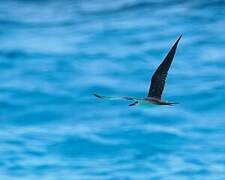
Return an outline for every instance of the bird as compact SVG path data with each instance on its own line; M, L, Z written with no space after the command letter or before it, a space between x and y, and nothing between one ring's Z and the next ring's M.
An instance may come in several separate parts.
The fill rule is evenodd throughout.
M117 97L105 96L94 93L93 95L98 98L103 99L115 100L122 99L132 101L132 103L128 105L130 106L134 106L140 104L162 105L172 106L180 103L175 102L171 102L163 100L162 99L162 94L165 86L167 75L175 55L178 44L182 36L183 35L180 35L172 47L169 51L164 59L158 67L154 73L151 78L151 81L149 89L147 96L142 98L132 97L127 96Z

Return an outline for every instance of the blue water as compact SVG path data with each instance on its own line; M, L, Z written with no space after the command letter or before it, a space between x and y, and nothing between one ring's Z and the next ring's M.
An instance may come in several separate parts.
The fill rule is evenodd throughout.
M192 179L203 180L225 180L225 43L225 2L221 0L214 0L208 1L202 0L194 1L170 0L115 0L111 1L99 0L48 0L44 1L20 0L9 0L0 2L0 127L0 180L107 180L176 180L187 180ZM147 94L150 78L156 68L180 34L183 34L172 66L168 78L163 99L181 103L173 107L157 107L145 108L128 106L129 102L111 101L103 101L94 97L92 93L98 93L106 95L119 95L143 97Z

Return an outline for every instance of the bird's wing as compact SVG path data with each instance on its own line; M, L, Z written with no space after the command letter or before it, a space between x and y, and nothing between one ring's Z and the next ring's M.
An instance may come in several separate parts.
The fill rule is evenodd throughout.
M120 99L127 100L135 101L138 100L143 100L143 98L141 98L127 97L123 96L125 97L118 97L104 96L97 94L93 94L94 96L101 99L116 100L122 100Z
M178 43L182 36L182 34L177 40L163 61L159 66L153 75L151 81L151 83L148 94L148 97L152 97L156 98L161 99L161 97L164 87L165 83L169 68L170 68L171 64L175 54Z

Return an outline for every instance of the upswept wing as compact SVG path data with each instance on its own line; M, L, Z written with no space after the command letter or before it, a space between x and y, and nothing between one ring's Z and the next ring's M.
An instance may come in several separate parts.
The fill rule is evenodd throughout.
M167 75L172 62L175 54L176 53L176 49L180 39L181 39L182 35L177 39L177 40L163 61L159 66L153 75L151 81L151 83L148 94L148 97L152 97L156 98L161 99L161 96L164 88Z

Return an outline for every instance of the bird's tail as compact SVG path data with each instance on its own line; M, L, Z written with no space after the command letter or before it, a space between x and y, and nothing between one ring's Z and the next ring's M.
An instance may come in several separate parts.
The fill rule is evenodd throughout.
M131 104L128 105L130 106L134 106L139 103L137 102L139 101L136 101Z

